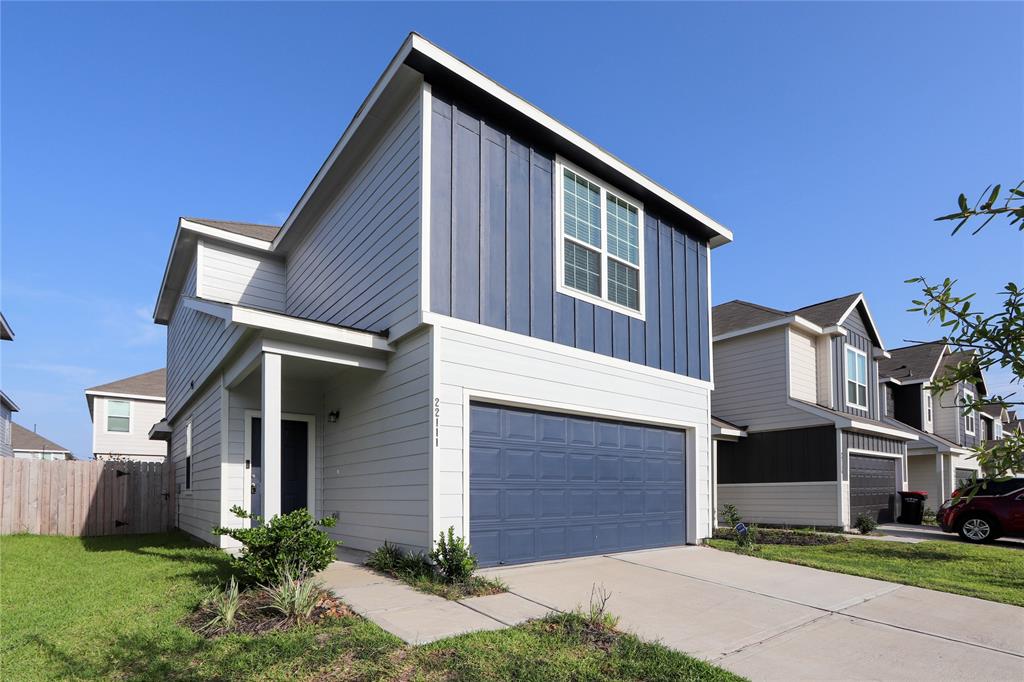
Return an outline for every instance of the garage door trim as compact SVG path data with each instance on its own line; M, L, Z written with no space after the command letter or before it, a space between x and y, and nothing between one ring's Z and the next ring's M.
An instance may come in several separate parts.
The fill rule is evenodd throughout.
M850 517L849 522L852 526L856 521L857 516L854 512L853 497L853 472L852 461L854 457L859 457L872 459L887 460L893 465L893 481L894 485L891 492L890 511L894 522L898 512L897 490L903 489L903 482L900 475L905 475L904 455L851 448L847 452L847 471L849 472L847 498Z

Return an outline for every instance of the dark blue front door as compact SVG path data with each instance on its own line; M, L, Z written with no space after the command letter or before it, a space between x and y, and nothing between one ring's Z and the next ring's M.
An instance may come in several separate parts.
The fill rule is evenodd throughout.
M281 470L282 477L281 496L282 515L307 506L308 442L308 422L293 420L281 420L282 455ZM262 444L262 421L260 417L252 417L251 424L252 514L263 515Z
M509 564L679 544L684 542L685 439L683 431L637 424L476 403L471 405L470 438L470 543L482 565Z

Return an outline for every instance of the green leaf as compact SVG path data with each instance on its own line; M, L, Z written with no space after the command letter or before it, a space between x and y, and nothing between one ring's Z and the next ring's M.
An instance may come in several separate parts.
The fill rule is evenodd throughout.
M962 192L958 198L958 203L961 210L964 213L968 212L969 208L968 202L966 197Z

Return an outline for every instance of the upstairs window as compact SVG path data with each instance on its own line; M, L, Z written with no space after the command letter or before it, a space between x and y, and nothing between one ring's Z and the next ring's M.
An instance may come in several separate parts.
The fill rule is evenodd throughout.
M558 181L557 201L558 271L558 291L643 319L642 262L643 244L643 206L622 193L607 187L562 161L556 166Z
M846 401L849 406L865 410L868 410L867 399L867 357L864 352L847 344L846 349Z
M933 421L933 397L929 390L925 388L925 413L926 423L930 425Z
M965 430L968 435L974 435L976 432L976 416L974 410L969 410L965 416ZM965 389L963 395L963 403L965 406L973 402L975 397L974 393L969 390Z
M131 405L130 401L124 400L107 400L107 421L106 428L107 432L114 433L130 433L131 409Z

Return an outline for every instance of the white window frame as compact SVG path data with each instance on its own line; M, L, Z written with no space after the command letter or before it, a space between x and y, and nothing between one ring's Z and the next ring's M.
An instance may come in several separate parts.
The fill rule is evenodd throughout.
M969 410L964 415L964 426L966 434L974 436L977 430L977 417L974 410ZM974 392L965 388L963 391L962 405L966 406L970 402L974 400L975 396Z
M633 197L600 180L559 156L556 160L554 180L554 199L555 213L554 228L556 267L555 272L555 288L557 292L615 311L640 320L645 320L645 216L643 204ZM600 188L601 243L599 248L565 234L564 227L564 170L568 170ZM607 198L609 194L630 204L638 210L638 264L633 264L608 252L607 208ZM567 239L591 251L598 251L600 255L601 277L601 297L565 285L565 243ZM638 310L608 300L608 262L609 258L638 271Z
M924 388L925 420L926 425L932 425L934 417L934 402L932 394L928 388Z
M106 398L104 405L104 433L117 436L121 436L132 435L133 429L134 401L122 398ZM128 431L113 431L109 429L110 406L112 402L128 403Z
M849 344L844 344L845 349L844 356L844 372L845 376L844 389L844 401L847 406L857 409L868 411L869 396L867 386L869 370L867 356L865 352ZM865 379L863 384L859 383L854 376L852 379L849 375L848 357L851 352L864 359L865 373ZM851 382L858 386L864 386L865 404L861 405L850 401L848 387Z
M192 467L193 461L193 423L190 419L186 424L185 431L185 462L184 491L191 491L194 483Z

